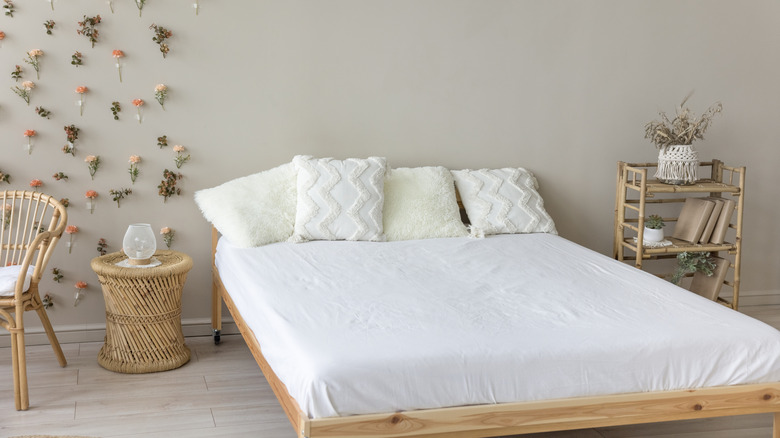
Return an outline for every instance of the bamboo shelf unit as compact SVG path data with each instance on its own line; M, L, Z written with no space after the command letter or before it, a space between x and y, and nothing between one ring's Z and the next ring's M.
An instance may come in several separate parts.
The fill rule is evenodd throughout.
M648 170L656 168L658 163L635 163L617 162L617 185L614 231L613 255L617 260L632 262L637 268L642 269L644 261L674 258L681 252L709 252L713 255L723 252L730 254L730 268L732 275L726 277L724 284L733 290L733 296L731 300L718 297L717 301L735 310L738 306L739 295L745 178L745 167L728 167L719 160L715 159L710 162L700 162L700 172L710 166L711 170L710 178L697 180L693 185L669 185L656 180L648 179ZM654 206L659 208L663 204L684 203L686 198L698 195L705 197L718 197L731 196L735 200L736 206L729 228L734 231L723 244L705 243L693 243L668 237L665 238L672 242L672 246L658 247L649 247L636 243L643 241L644 221L649 214L648 207ZM676 222L679 217L663 217L665 222ZM665 197L655 196L663 193Z

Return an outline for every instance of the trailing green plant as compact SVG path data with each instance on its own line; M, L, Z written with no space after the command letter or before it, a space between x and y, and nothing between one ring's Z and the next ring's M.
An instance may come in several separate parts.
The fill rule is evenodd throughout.
M712 276L716 266L713 260L709 257L711 253L707 252L681 252L677 256L678 265L670 280L673 284L678 285L684 276L689 273L701 272L708 276Z
M670 120L664 111L658 112L662 119L651 121L645 125L645 138L649 139L658 149L663 149L672 145L690 145L696 140L704 139L704 134L709 127L713 119L718 113L722 112L722 104L717 102L710 106L698 119L693 112L684 106L693 93L689 93L682 101L676 109L676 113L674 118Z
M651 229L662 229L665 225L665 223L660 215L650 215L644 222L644 227Z

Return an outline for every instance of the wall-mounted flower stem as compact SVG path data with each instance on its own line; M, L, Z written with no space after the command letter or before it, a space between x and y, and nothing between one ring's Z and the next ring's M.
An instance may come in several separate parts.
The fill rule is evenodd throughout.
M163 56L165 58L170 49L168 45L165 41L173 35L171 31L161 26L155 25L157 24L153 24L148 28L154 31L154 35L152 40L159 45L159 49Z
M69 240L67 243L68 252L70 255L72 248L73 240L73 236L79 232L79 230L78 226L74 225L68 225L66 228L65 232L69 235Z
M122 82L122 76L120 59L124 57L125 56L122 50L113 50L112 53L112 57L114 57L116 61L115 60L115 65L117 69L119 77L120 83Z
M95 43L98 42L99 35L99 31L96 27L101 21L100 14L93 17L88 17L84 14L83 21L78 21L78 25L81 28L76 30L78 34L83 35L87 37L91 43L91 47L94 48Z
M75 284L76 291L74 295L74 307L78 305L85 293L84 291L88 286L86 282L80 281Z
M119 189L111 189L109 192L110 195L112 195L112 199L117 203L117 207L119 208L121 199L122 199L131 194L132 194L132 190L130 189L121 188Z
M195 8L196 16L199 15L199 0L195 0L195 2L193 4L194 10Z
M18 82L22 77L22 69L20 65L16 65L14 70L11 72L11 76L14 80Z
M31 154L32 149L31 138L37 135L37 132L34 130L26 130L23 135L27 138L27 144L26 148L28 152L28 154Z
M39 49L33 49L27 53L27 57L24 61L32 66L36 72L37 79L40 79L39 74L40 62L39 57L43 56L43 51Z
M161 150L163 147L167 147L168 145L167 135L163 135L157 138L157 144Z
M168 87L164 84L159 84L155 86L155 97L158 102L161 106L164 111L165 109L164 103L167 97Z
M129 158L130 165L128 169L128 172L130 175L131 182L134 183L139 173L138 165L141 161L141 157L137 155L131 155Z
M145 102L141 99L135 99L131 102L136 108L137 109L137 113L136 118L137 118L139 125L142 121L141 112L141 106L143 106Z
M183 145L175 145L173 148L174 152L177 154L174 159L175 159L176 167L179 168L191 158L188 153L185 157L184 153L186 149Z
M60 269L55 267L56 268L52 268L53 280L55 282L60 283L60 282L64 276L61 270Z
M34 179L30 181L29 186L34 190L32 191L37 191L39 187L40 187L44 184L43 183L40 179Z
M21 88L18 86L12 87L12 90L18 95L23 98L24 101L29 105L30 102L31 92L35 87L35 83L31 81L25 81L21 83Z
M51 10L54 11L54 0L48 0L48 1L50 4Z
M91 215L94 211L96 201L94 200L98 197L98 193L94 190L88 190L85 194L87 209L89 209Z
M119 116L118 113L121 112L121 107L119 102L118 101L114 101L111 106L110 109L113 115L114 120L119 120Z
M94 181L94 176L98 169L101 163L99 156L89 155L83 160L87 163L89 172L92 179Z
M175 235L175 231L169 227L165 227L161 228L160 233L163 237L163 240L166 245L167 248L170 249L174 239Z
M58 173L53 174L53 178L58 181L63 180L67 181L69 177L65 173L61 172L56 172Z
M6 203L3 208L3 215L2 219L3 225L3 229L7 229L10 224L11 219L13 211L13 207L10 203Z
M107 2L109 6L110 10L112 14L114 13L113 2L112 0L107 0Z
M83 64L82 58L82 54L80 52L76 51L72 56L71 64L76 66L77 67Z
M62 149L64 153L68 153L75 157L75 142L78 138L80 128L78 128L74 125L70 125L64 127L66 134L67 143Z
M55 25L55 21L53 20L48 20L43 23L43 24L46 30L46 34L51 35L52 35L52 29L53 29Z
M183 174L178 173L165 169L163 175L164 178L158 186L158 194L164 197L164 202L167 202L168 198L174 195L181 195L181 189L176 186L177 182L183 178Z
M139 17L141 17L143 8L145 6L146 0L134 0L139 12Z
M107 243L105 239L106 238L100 238L97 244L97 250L98 252L101 256L106 255L107 251Z
M76 93L79 94L79 99L78 104L80 111L80 116L83 116L84 96L84 95L88 90L89 89L85 86L78 86L75 90Z
M5 5L3 5L3 9L5 10L5 15L10 17L13 18L13 14L15 11L14 7L13 2L12 0L4 0Z
M40 117L44 118L49 119L51 114L51 111L47 110L43 107L41 106L36 106L35 111Z

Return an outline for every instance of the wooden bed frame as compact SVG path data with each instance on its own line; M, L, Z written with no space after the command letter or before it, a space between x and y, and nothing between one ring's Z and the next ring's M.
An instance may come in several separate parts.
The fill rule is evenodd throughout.
M690 419L764 413L774 413L773 438L780 438L780 382L673 391L638 393L525 402L467 406L315 419L308 418L266 361L254 333L246 324L221 281L214 259L219 233L212 228L212 272L213 276L212 321L215 343L218 343L221 330L221 304L223 300L299 438L340 437L360 438L365 437L482 437L602 427Z

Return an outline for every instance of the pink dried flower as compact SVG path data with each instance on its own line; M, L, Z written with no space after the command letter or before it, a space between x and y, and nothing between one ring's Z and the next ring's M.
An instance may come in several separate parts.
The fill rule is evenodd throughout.
M27 137L33 137L38 133L34 130L27 130L24 132L24 136Z
M79 230L78 226L74 225L68 225L66 228L65 232L68 234L74 234L79 232Z
M134 99L132 102L133 105L137 107L139 107L143 105L144 103L145 102L141 99Z
M82 290L80 289L84 289L88 287L88 285L87 283L83 281L80 281L75 284L75 286L76 288Z
M121 58L125 56L122 50L113 50L112 52L112 56L115 58Z
M29 185L35 190L43 185L43 183L41 180L37 179L34 179L30 181Z
M95 199L97 196L98 198L98 193L94 190L89 190L85 193L85 197L91 199Z
M75 92L81 94L85 93L88 89L86 86L78 86L75 90Z

